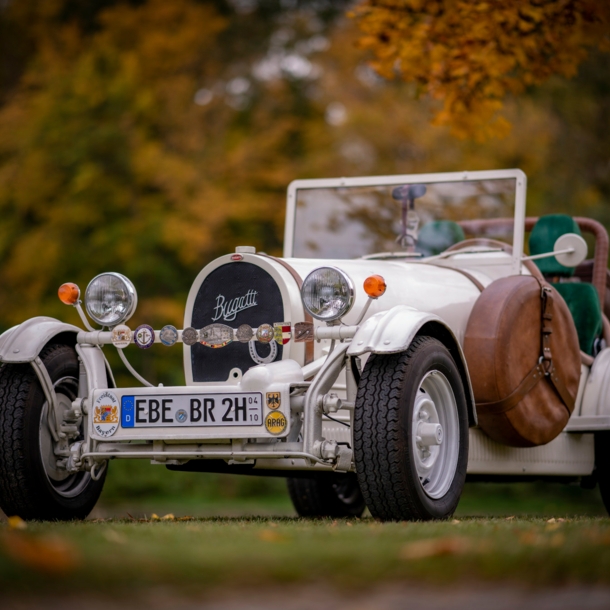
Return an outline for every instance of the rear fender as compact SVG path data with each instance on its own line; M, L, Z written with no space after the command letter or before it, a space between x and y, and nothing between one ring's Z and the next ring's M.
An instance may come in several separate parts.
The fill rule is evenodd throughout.
M610 348L606 348L597 355L592 366L585 386L580 414L582 416L606 416L610 415Z
M367 319L360 327L353 338L347 352L347 356L359 356L367 353L384 354L399 353L407 350L414 338L420 335L432 336L444 344L450 352L459 370L466 396L469 416L469 422L471 426L477 425L476 408L467 365L461 346L454 333L440 317L434 314L423 312L407 306L399 305L387 311L378 313Z
M77 327L49 317L34 317L8 330L0 336L0 362L9 363L28 363L33 361L40 353L46 344L61 334L66 343L74 345L76 341L76 334L82 330Z

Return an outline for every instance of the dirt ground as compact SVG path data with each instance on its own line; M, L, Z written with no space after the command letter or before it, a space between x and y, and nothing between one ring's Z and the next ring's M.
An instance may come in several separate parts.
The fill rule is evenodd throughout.
M549 589L529 589L521 587L480 585L472 583L466 587L436 589L400 584L387 585L351 594L321 586L312 585L283 587L270 590L255 589L184 597L179 592L164 588L152 589L138 595L116 599L109 597L70 596L44 597L39 596L0 598L0 609L5 610L62 610L80 607L89 610L131 610L136 608L184 610L401 610L408 608L419 610L534 610L608 610L610 606L610 588L574 586Z

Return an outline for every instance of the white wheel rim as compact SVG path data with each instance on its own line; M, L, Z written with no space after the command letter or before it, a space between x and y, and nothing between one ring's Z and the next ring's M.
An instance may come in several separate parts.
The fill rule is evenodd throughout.
M42 407L39 431L39 439L40 455L44 471L48 481L58 495L68 498L76 497L86 488L91 479L90 474L86 472L71 473L57 467L57 457L54 453L54 442L49 427L54 424L53 417L46 399ZM78 379L71 377L64 377L54 382L54 387L60 408L67 411L71 406L72 400L69 396L77 391L78 385Z
M417 390L414 403L411 431L411 444L413 457L418 477L423 490L430 498L437 499L443 497L449 490L457 468L459 449L459 423L455 395L447 378L440 371L434 370L425 375Z

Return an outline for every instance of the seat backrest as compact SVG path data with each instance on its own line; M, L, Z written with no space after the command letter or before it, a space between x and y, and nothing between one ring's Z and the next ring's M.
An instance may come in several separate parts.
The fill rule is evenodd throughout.
M562 282L553 284L553 286L565 300L575 322L581 351L593 356L594 340L601 335L603 329L602 314L597 292L593 284L583 283Z
M530 234L529 241L530 254L534 255L552 252L554 247L555 241L561 236L567 233L574 233L581 235L580 228L573 218L564 214L553 214L540 217L534 226ZM574 269L560 264L553 255L552 257L535 260L536 265L545 276L566 277L571 277L574 273Z
M465 235L463 229L455 222L446 220L430 221L423 225L419 231L416 251L421 253L425 256L433 256L441 253L451 246L465 239Z

